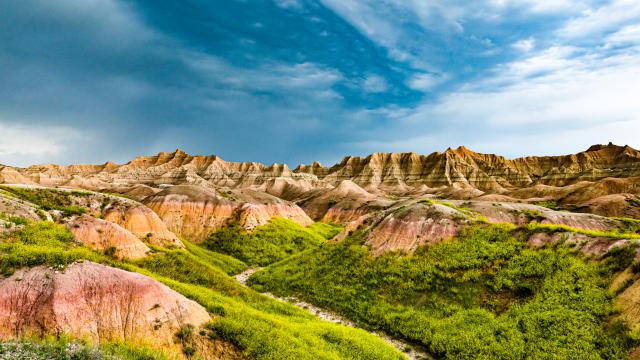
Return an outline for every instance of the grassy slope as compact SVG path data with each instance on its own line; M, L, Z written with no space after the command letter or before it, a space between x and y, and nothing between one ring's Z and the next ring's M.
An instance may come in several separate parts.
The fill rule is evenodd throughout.
M60 210L65 216L85 214L86 209L73 205L73 203L70 196L90 196L90 193L81 191L59 191L51 189L43 189L35 188L33 189L1 185L0 189L18 198L32 203L38 206L43 210Z
M281 218L273 218L270 223L250 232L245 231L238 227L224 228L212 234L202 245L210 250L230 255L250 265L264 266L284 259L292 255L311 248L316 248L325 240L325 236L331 235L332 229L316 227L321 230L321 235L312 229L306 228L290 220Z
M151 276L206 307L213 314L217 314L210 325L209 335L213 338L222 338L235 344L253 359L400 359L401 355L381 340L363 331L321 321L309 313L294 306L274 300L241 286L216 265L220 259L209 252L204 252L192 247L187 250L167 250L135 263L119 261L93 251L75 242L69 232L63 227L53 223L28 223L25 229L0 242L0 268L7 276L16 268L43 264L54 265L64 265L82 259L103 263Z
M269 291L281 296L296 296L317 305L334 310L366 326L422 343L438 357L454 359L497 358L505 359L540 358L624 358L630 340L622 323L606 324L614 312L607 286L611 274L618 261L607 261L599 266L586 263L563 248L528 250L525 242L514 238L512 227L492 225L468 229L457 239L422 249L412 256L389 254L373 259L357 234L338 244L325 244L320 249L308 251L273 265L250 278L250 284L260 291Z

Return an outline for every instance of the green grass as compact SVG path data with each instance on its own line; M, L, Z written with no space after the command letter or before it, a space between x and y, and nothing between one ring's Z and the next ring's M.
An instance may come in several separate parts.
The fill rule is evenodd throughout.
M614 217L614 219L620 222L622 226L621 227L621 232L628 233L639 233L640 231L640 220L631 218L618 217Z
M48 189L32 188L34 189L1 185L0 188L15 197L32 203L37 206L42 210L57 210L62 212L64 216L80 215L86 213L86 209L78 206L74 205L71 196L87 196L92 195L88 192L76 191L60 191L52 189Z
M0 220L3 220L11 223L14 225L25 225L30 221L27 219L22 217L10 215L6 214L7 213L0 212Z
M207 249L232 256L250 265L264 266L279 261L304 250L317 247L325 241L324 237L312 229L306 228L291 220L280 218L273 218L268 225L262 226L251 232L245 231L238 227L232 227L224 228L214 233L201 244ZM327 228L320 228L324 233L328 232Z
M211 251L183 239L181 239L187 250L195 256L220 269L229 275L234 275L240 273L248 268L247 264L231 256Z
M544 224L534 222L528 224L523 228L529 235L538 232L542 232L550 234L561 232L569 232L586 235L594 237L606 237L612 239L640 239L640 234L620 231L607 231L589 230L572 227L566 225Z
M331 224L320 222L316 222L307 228L323 237L328 240L331 239L341 232L343 228L342 226L335 224Z
M427 198L418 200L417 204L431 205L435 204L445 206L457 211L465 214L469 216L473 217L476 222L487 223L488 221L485 217L481 215L477 212L465 207L459 207L449 202L445 201L438 200L432 199L425 199Z
M66 265L78 260L83 259L99 262L106 261L107 258L76 242L71 233L64 226L51 222L28 222L23 229L12 234L0 242L0 273L7 275L13 273L16 269L24 267L31 267L44 264L55 265Z
M540 222L546 219L546 216L541 212L537 210L527 209L522 212L522 213L527 219L527 221L532 222Z
M241 264L189 244L186 250L163 250L142 260L131 262L112 259L76 243L68 230L60 225L48 222L27 224L23 230L0 241L0 268L8 270L39 265L63 265L80 260L89 260L137 272L154 278L204 306L214 317L207 330L209 337L228 341L239 347L249 358L258 359L402 359L401 354L378 338L364 331L321 321L310 313L287 303L278 301L243 287L226 273L239 270ZM143 351L122 345L115 344L105 347L105 351L117 354L126 360L161 359L160 357L150 357L155 351ZM217 266L222 262L226 271Z
M453 359L624 358L629 345L626 329L614 331L607 323L614 312L607 286L611 275L611 267L587 263L572 254L565 248L548 248L536 251L528 249L525 242L513 237L513 227L493 225L468 227L457 239L422 248L412 255L404 256L390 253L374 258L370 257L359 233L338 244L326 244L318 250L310 250L273 265L249 278L250 285L260 291L268 291L280 296L295 296L318 306L334 310L364 326L421 343L438 358Z

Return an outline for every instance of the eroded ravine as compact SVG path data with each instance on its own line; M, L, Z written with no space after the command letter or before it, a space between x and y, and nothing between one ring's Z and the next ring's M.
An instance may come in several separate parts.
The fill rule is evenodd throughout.
M262 293L262 294L281 301L286 302L308 311L319 317L322 320L347 326L355 328L359 328L356 323L335 313L318 307L309 303L300 300L294 297L279 297L269 293ZM401 340L391 338L384 334L377 332L373 332L363 329L367 331L371 334L383 340L400 351L410 360L433 359L426 351L418 348L414 345L408 343ZM257 268L250 268L241 273L236 275L234 279L247 288L247 281L251 275L263 269L259 267Z

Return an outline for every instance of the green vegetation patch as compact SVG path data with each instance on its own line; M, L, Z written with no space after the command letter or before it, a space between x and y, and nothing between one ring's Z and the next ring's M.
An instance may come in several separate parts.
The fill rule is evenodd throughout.
M1 212L0 213L0 220L5 220L3 221L9 222L15 225L26 225L29 221L28 219L21 217L9 215L5 213Z
M78 243L68 229L61 225L51 222L28 222L23 229L10 235L0 242L0 273L7 275L11 274L14 270L24 267L31 267L44 264L51 265L66 265L81 259L91 260L98 262L105 261L105 257Z
M524 241L514 237L512 227L498 225L472 226L463 231L457 239L421 248L415 254L407 256L391 253L372 258L363 243L362 234L357 234L337 244L327 244L316 250L308 251L273 265L249 278L250 286L260 291L268 291L280 296L294 296L322 307L334 310L364 326L423 344L437 358L453 359L624 358L631 343L623 324L607 325L614 312L607 286L611 275L612 267L586 263L563 247L530 250Z
M640 220L636 219L620 217L615 217L613 218L621 223L621 232L628 233L640 233Z
M223 271L229 275L234 275L240 273L248 268L247 264L231 256L211 251L183 239L181 239L187 250L195 256L209 264Z
M635 207L640 207L640 200L633 198L627 198L626 200L629 205Z
M553 210L558 211L562 209L558 202L554 200L548 200L544 201L541 201L536 203L536 205L547 208Z
M86 214L86 209L73 204L71 197L87 196L91 195L90 193L81 191L60 191L52 189L31 188L27 188L8 186L0 186L0 188L18 198L32 203L38 206L42 210L59 210L66 216Z
M247 264L252 265L264 266L281 260L292 255L308 249L317 247L324 242L325 238L312 229L306 228L291 220L280 218L273 218L268 225L262 226L251 232L246 231L237 226L224 228L214 233L201 244L211 251L227 254L241 260Z
M328 240L334 237L342 231L343 227L339 225L320 222L316 222L307 228L323 237Z

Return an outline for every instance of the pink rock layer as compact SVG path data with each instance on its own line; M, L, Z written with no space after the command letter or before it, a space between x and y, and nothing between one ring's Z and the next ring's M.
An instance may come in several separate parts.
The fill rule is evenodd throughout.
M111 222L95 218L87 215L83 215L69 222L67 226L73 234L75 238L90 248L103 251L113 247L116 251L114 255L119 258L132 259L138 259L146 256L150 249L140 239L130 232L118 225Z
M18 337L29 334L67 334L74 337L90 339L94 342L109 341L128 341L149 343L154 346L173 346L175 332L186 323L198 327L211 319L203 307L149 277L89 262L71 264L62 271L42 267L20 270L10 277L0 279L0 338L5 339Z

